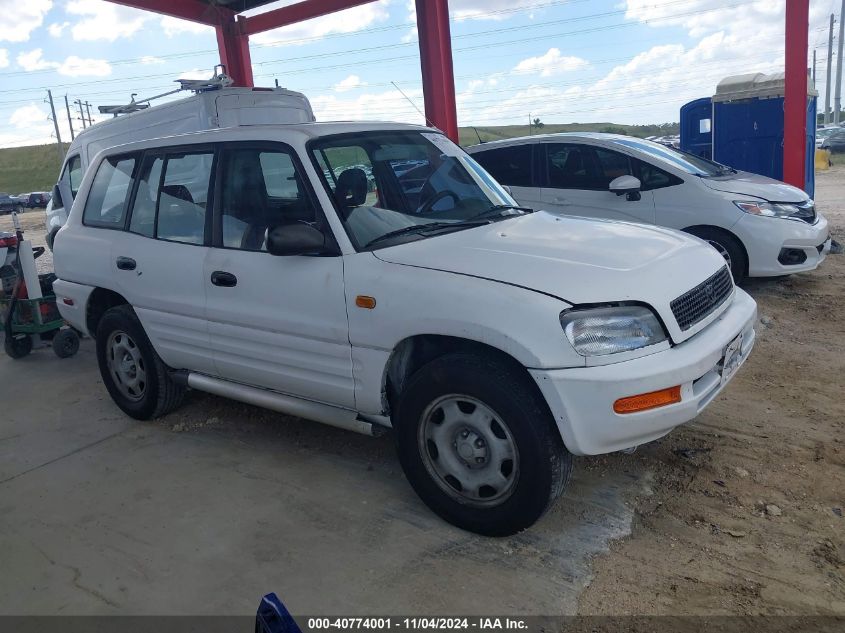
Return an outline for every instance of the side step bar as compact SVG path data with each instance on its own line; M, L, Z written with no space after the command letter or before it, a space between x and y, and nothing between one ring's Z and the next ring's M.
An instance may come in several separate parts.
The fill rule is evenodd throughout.
M372 421L361 419L357 413L353 411L286 395L271 391L215 378L203 374L184 372L174 372L174 379L194 389L294 416L316 421L342 429L354 431L365 435L376 436L382 435L389 427L389 420L381 416L373 416Z

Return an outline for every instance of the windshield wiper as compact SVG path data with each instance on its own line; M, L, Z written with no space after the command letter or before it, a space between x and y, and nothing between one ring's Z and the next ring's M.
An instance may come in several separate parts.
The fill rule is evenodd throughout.
M469 228L488 224L490 222L483 220L470 220L454 222L437 222L414 225L412 225L388 232L373 239L363 246L364 250L368 249L379 242L406 235L431 231L450 229L459 230L465 228Z
M513 210L520 211L524 213L533 213L535 209L513 205L500 205L494 205L487 209L475 215L469 217L466 221L473 221L497 216L510 217L514 216L516 214L510 214L504 215L503 212Z

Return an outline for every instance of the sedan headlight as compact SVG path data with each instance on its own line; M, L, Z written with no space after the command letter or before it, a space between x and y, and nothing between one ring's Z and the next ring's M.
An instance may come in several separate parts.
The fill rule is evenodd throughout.
M643 306L629 305L621 306L566 310L560 314L560 321L566 336L577 352L583 356L598 356L634 350L665 341L666 335L660 322L651 310Z
M787 203L776 203L757 201L734 201L734 204L743 211L751 214L769 217L803 219L814 206L812 201L799 205Z

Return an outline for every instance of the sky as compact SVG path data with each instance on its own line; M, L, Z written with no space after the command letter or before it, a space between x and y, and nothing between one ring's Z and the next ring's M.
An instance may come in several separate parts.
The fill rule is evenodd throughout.
M784 0L449 0L459 125L527 124L529 116L548 123L605 122L640 124L678 121L679 106L692 99L713 94L720 79L733 74L783 71ZM215 33L208 27L97 0L0 0L0 148L55 142L46 90L52 90L62 140L71 139L64 99L90 101L96 122L96 106L127 103L134 92L142 99L172 89L178 77L210 77L218 60ZM255 85L279 85L308 95L318 120L378 119L423 123L423 106L414 0L378 0L359 7L250 37ZM839 0L810 0L809 61L817 48L818 88L824 98L829 13L839 12ZM294 0L280 0L260 10L292 4Z

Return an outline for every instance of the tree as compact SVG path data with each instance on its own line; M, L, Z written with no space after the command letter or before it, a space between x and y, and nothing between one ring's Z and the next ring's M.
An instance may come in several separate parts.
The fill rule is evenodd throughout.
M539 129L544 127L544 123L541 121L539 117L533 119L533 126Z

